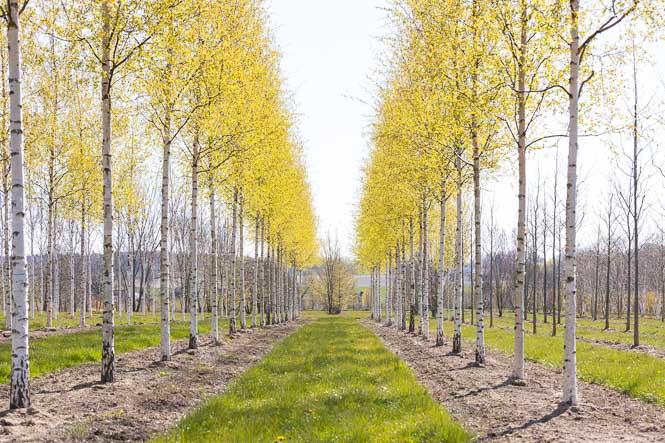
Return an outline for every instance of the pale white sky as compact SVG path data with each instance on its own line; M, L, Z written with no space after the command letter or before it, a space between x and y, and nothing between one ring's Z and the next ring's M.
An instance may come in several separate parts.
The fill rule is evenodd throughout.
M367 131L370 119L372 82L381 48L378 37L387 33L385 0L269 0L268 7L272 28L283 56L282 69L289 90L294 91L299 123L299 131L305 145L307 165L321 237L329 231L338 236L346 255L351 255L354 235L353 220L360 189L360 170L368 152ZM595 240L595 231L598 223L597 212L603 211L609 176L624 177L614 169L616 160L608 149L608 143L629 148L631 141L616 136L580 139L579 165L581 180L579 206L585 217L578 238L578 245L587 245ZM483 197L486 207L494 200L498 224L510 233L515 229L517 208L516 171L513 158L507 160L500 177L486 177ZM665 70L663 63L652 57L656 64L642 68L640 101L651 101L652 111L663 106L664 98L661 78ZM529 186L534 187L540 168L540 179L553 184L554 148L531 154L528 166ZM567 152L567 138L559 141L560 178L560 198L565 198L565 168ZM662 181L647 157L660 146L652 142L645 156L646 175L651 176L651 187L662 187ZM650 192L648 219L660 218L660 192ZM618 99L617 106L625 113L630 108L627 99ZM652 128L651 137L657 139L661 130ZM652 54L662 53L661 48L652 47ZM627 85L626 91L632 94L632 85ZM651 120L650 126L662 124Z
M384 33L385 13L378 7L386 2L379 0L271 0L268 4L273 30L279 47L283 55L282 68L289 89L294 92L300 123L300 134L304 140L309 177L313 192L315 209L318 217L320 237L329 231L337 234L346 254L350 254L353 242L353 216L359 190L360 169L367 154L367 127L372 108L361 100L370 100L371 79L379 46L377 37Z

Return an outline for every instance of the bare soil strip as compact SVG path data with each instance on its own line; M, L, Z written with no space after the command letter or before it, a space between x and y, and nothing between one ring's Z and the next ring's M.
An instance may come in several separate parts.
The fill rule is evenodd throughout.
M143 441L156 434L167 430L183 416L201 404L206 398L223 393L229 382L255 363L270 351L276 342L292 333L307 320L296 321L266 328L249 330L232 338L224 337L222 345L214 346L206 339L197 351L186 350L187 342L182 340L174 343L175 353L171 362L159 362L159 348L149 348L124 354L118 357L116 365L117 382L106 385L99 384L99 363L88 364L70 368L32 380L32 408L28 410L0 411L0 441L44 441L55 442L88 441ZM0 398L8 398L8 386L0 386Z
M432 342L365 320L364 324L378 336L388 348L405 361L437 400L441 402L466 429L476 434L479 441L504 442L512 441L563 442L665 442L665 409L633 399L608 388L580 381L578 383L581 406L573 408L560 406L561 373L534 363L527 363L528 385L523 387L510 384L511 357L492 350L487 350L487 368L475 368L473 348L467 342L465 351L459 356L449 354L451 344L447 343L442 347L435 347Z

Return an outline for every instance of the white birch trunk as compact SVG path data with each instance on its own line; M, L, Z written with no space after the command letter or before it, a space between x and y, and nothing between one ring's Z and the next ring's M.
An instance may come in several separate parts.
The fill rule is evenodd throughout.
M423 227L424 221L424 202L423 205L420 209L419 220L419 248L417 262L418 275L416 283L416 294L418 314L418 335L423 335L423 277L424 279L423 268L424 263L423 259L424 245L424 231Z
M189 343L189 349L194 349L198 348L198 259L198 176L199 144L198 135L195 135L195 139L193 143L192 164L191 172L192 176L191 181L191 193L192 191L191 212L190 241L190 261L191 265L190 278L190 320Z
M12 255L11 259L12 273L12 355L10 389L10 409L30 407L29 368L29 330L27 290L28 282L25 254L24 221L25 216L24 201L24 177L22 123L21 82L20 74L21 70L19 34L19 7L18 0L10 0L7 4L7 28L10 100L10 152L12 195Z
M47 248L46 271L46 286L47 320L47 327L53 327L54 311L54 305L55 301L54 292L54 286L53 271L54 265L53 254L54 256L53 247L53 209L51 204L49 203L47 211ZM49 202L52 200L49 195Z
M214 344L219 344L219 322L218 305L219 295L218 284L217 235L216 236L217 229L216 216L215 197L213 177L209 171L208 175L210 196L209 195L210 205L211 253L210 257L211 261L211 279L210 283L211 287L211 299L212 319L211 332Z
M231 300L230 307L229 330L229 334L234 334L237 332L236 325L236 313L237 291L236 264L237 266L236 245L237 215L238 195L238 190L234 188L234 195L232 211L232 218L231 227L232 231L231 236L231 269L228 277L231 287Z
M386 315L386 326L390 327L392 324L391 310L392 300L391 284L390 279L390 275L392 263L392 254L390 250L388 253L386 271L386 282L387 294L385 308L386 312L385 317Z
M396 292L395 305L395 320L396 326L399 330L401 323L401 290L402 286L401 271L401 266L399 240L400 239L396 240L395 253L395 288Z
M441 185L440 218L439 245L439 286L437 294L437 325L436 346L443 346L444 342L443 315L444 299L444 293L446 280L445 269L445 237L446 215L446 182L442 180Z
M239 207L238 228L239 232L238 247L238 255L240 262L239 270L240 276L240 292L241 296L240 317L241 330L246 329L246 305L245 282L245 270L244 247L244 197L242 191L239 197Z
M162 184L161 195L162 199L161 204L160 247L160 300L161 308L160 312L161 316L160 323L160 339L161 361L171 361L170 333L170 270L169 243L170 239L169 234L170 225L169 221L170 175L170 156L171 140L170 117L170 110L167 110L164 121L163 135Z
M258 264L260 269L260 280L261 302L260 319L260 323L261 327L264 327L266 323L265 308L266 308L265 297L265 277L264 254L264 238L265 230L264 232L265 225L263 217L261 219L260 256L260 260L256 263Z
M255 230L254 253L254 278L252 296L252 318L251 325L253 328L257 326L258 296L258 270L259 266L258 262L259 240L259 215L257 212L255 219Z
M423 251L422 255L423 259L422 270L423 279L422 290L422 323L423 325L422 334L425 339L429 339L429 275L428 252L428 210L426 201L423 199Z
M473 173L474 175L474 215L475 231L474 235L475 245L475 258L474 262L475 266L474 297L477 301L476 332L476 344L475 361L478 366L484 366L486 361L485 355L484 332L484 299L482 291L482 273L481 212L480 164L480 155L476 130L475 126L472 138L474 153Z
M409 265L410 270L409 277L409 323L408 332L412 333L415 332L415 298L416 294L415 290L416 286L416 275L415 277L416 270L414 252L414 245L413 222L412 217L409 217L410 256Z
M576 256L576 225L577 175L578 127L579 89L579 43L578 22L579 0L571 0L570 59L569 96L569 141L566 208L565 224L566 228L565 259L565 275L567 302L564 341L563 375L563 402L574 405L578 403L576 376Z
M4 196L3 215L4 246L3 269L3 296L5 315L5 328L11 330L12 328L12 292L11 288L12 276L12 271L10 253L10 246L11 242L10 235L10 220L9 215L11 202L10 197L10 188L7 182L8 176L11 172L8 159L7 166L3 172L3 192ZM10 151L8 157L12 157Z
M90 239L91 235L88 228L87 252L86 253L87 274L86 275L87 279L86 286L86 292L87 302L88 316L92 321L93 315L93 310L92 287L92 256L90 250ZM90 224L90 217L88 217L88 224Z
M86 275L87 267L85 260L85 240L86 236L85 221L85 200L81 204L81 230L80 255L81 277L79 300L80 300L79 305L80 313L79 323L80 327L85 327L86 302L86 289L87 279Z
M526 263L525 240L526 228L525 223L526 209L526 117L525 68L526 58L527 31L526 10L523 10L521 20L521 51L518 68L518 170L518 212L516 258L516 271L514 299L514 313L515 317L514 338L514 349L512 377L517 383L524 383L525 376L524 353L524 311L525 271Z
M266 262L264 263L265 271L265 282L267 295L266 308L266 325L273 325L273 310L272 295L273 291L272 280L272 272L270 271L271 267L272 259L272 247L270 244L269 238L268 240L267 247Z
M113 277L113 246L112 242L113 232L113 214L111 138L111 88L110 41L111 37L110 22L111 18L108 3L104 2L102 6L103 25L102 52L102 76L101 80L102 106L101 112L102 116L102 158L103 180L103 215L104 219L103 244L103 313L101 383L114 382L115 362L114 335Z
M70 316L73 320L75 317L75 286L74 255L73 251L74 249L72 244L72 252L69 258L69 276L70 288L69 286L70 292Z
M462 348L461 338L461 317L463 306L462 307L463 275L463 262L462 239L462 172L461 159L459 158L460 152L457 152L457 156L455 160L455 166L457 170L457 190L456 211L457 215L456 226L456 253L457 275L457 281L455 299L453 304L454 316L454 329L452 353L460 353Z

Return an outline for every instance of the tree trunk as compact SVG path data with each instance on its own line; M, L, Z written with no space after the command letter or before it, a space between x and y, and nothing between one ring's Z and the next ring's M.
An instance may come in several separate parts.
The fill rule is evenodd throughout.
M20 79L21 68L19 38L19 3L15 0L10 0L7 4L7 31L9 72L8 79L10 94L10 154L12 193L12 254L11 259L12 281L12 355L10 386L10 409L28 408L30 404L29 371L29 330L27 290L28 282L25 257L24 219L25 215L24 200L24 179L21 96Z
M445 237L446 215L446 183L444 179L441 183L440 219L439 244L439 285L437 293L437 325L436 346L443 346L444 342L443 317L444 293L446 280L445 269Z
M428 218L428 212L427 203L423 200L423 242L422 265L423 284L422 285L422 323L423 325L422 334L425 339L429 339L429 288L428 247L428 226L427 222Z
M160 296L161 332L160 339L161 361L171 361L170 334L170 268L169 245L170 239L169 235L170 223L169 219L170 179L170 149L171 145L170 110L167 110L164 121L163 135L162 190L160 233Z
M258 281L259 269L259 238L260 218L257 211L255 218L255 230L254 253L254 277L252 295L252 316L251 325L253 328L257 326L258 296L259 285Z
M563 402L573 405L578 404L576 376L576 314L577 310L576 299L576 235L577 171L579 88L578 82L580 57L579 52L578 18L579 8L579 0L570 0L571 14L570 72L569 85L569 142L566 207L566 234L565 273L567 296L566 320L564 341L563 378Z
M547 231L548 227L547 218L547 208L545 191L544 189L543 203L544 201L543 210L543 266L543 323L546 324L547 322L547 311L548 307L547 302L547 284L548 280L547 275Z
M553 205L552 230L552 308L552 336L557 336L557 320L556 315L558 280L558 273L559 267L556 260L557 242L557 205L558 201L557 197L558 181L558 150L557 148L556 162L554 174Z
M210 258L211 284L211 300L212 320L211 331L213 338L214 344L219 344L219 313L218 302L219 298L218 277L218 266L217 251L218 247L217 240L217 223L216 216L215 193L212 173L208 172L209 186L210 217L211 251Z
M265 275L264 252L264 244L265 224L264 219L265 218L261 217L260 224L260 258L257 262L257 266L259 267L260 275L261 306L260 313L260 326L263 327L266 325L266 320L265 311L266 307L265 298L266 288Z
M238 255L240 262L239 270L240 278L240 292L241 296L240 317L241 330L245 330L247 328L246 319L246 305L245 282L245 269L244 246L244 196L241 191L239 198L238 231L239 229Z
M392 268L393 262L393 255L391 250L388 250L388 254L386 266L386 326L390 327L394 323L391 315L392 297L392 290L390 278L390 272Z
M272 255L272 247L268 241L267 248L267 254L264 266L265 285L268 298L266 306L266 325L270 325L273 324L273 299L272 292L273 294L272 277L271 267Z
M605 311L604 315L605 325L605 330L609 329L610 300L610 281L611 259L611 239L612 235L611 230L611 222L608 217L608 222L607 226L608 228L607 251L606 261L607 263L606 282L605 301Z
M409 219L410 252L410 261L409 290L409 303L410 307L409 320L409 327L408 332L412 333L415 332L415 288L416 284L415 275L415 268L414 245L413 220L411 216Z
M229 334L233 335L237 332L236 327L236 312L237 290L237 284L236 267L237 263L236 246L237 216L238 196L238 192L237 188L234 188L232 214L232 220L231 227L232 231L231 236L231 246L230 250L231 258L231 270L228 278L231 286L231 296L229 326Z
M592 310L592 318L595 322L597 320L598 298L599 285L600 271L600 225L598 228L595 263L594 284L594 292Z
M196 134L193 142L192 163L191 172L192 176L191 189L191 210L190 243L190 264L191 268L190 277L190 320L189 343L189 349L194 349L198 348L198 254L198 176L199 146L198 134Z
M482 291L482 249L481 234L482 230L481 221L481 199L480 176L480 155L476 130L474 126L474 131L472 136L472 140L474 151L473 168L474 180L474 213L475 231L474 235L475 243L475 272L474 297L477 301L476 330L476 346L475 361L477 365L484 366L486 361L485 355L484 332L484 299Z
M524 354L524 308L526 253L525 246L526 225L525 227L526 208L526 134L527 129L526 120L526 105L527 95L525 90L526 70L527 24L527 11L524 7L521 17L521 48L518 69L518 165L519 172L518 185L518 212L516 258L516 273L514 299L515 327L513 368L512 369L512 378L520 382L525 379Z
M8 159L7 166L3 172L3 185L4 203L3 207L4 235L4 252L3 269L2 269L4 285L3 286L3 295L5 314L5 328L11 330L12 328L12 271L10 253L10 245L12 240L10 238L10 215L9 217L11 203L10 196L10 187L7 182L11 171ZM12 155L10 151L9 157Z
M47 322L47 327L52 327L54 316L57 316L54 311L55 295L54 286L55 288L53 273L54 266L53 227L53 208L51 204L48 204L47 215L47 247L46 270L46 288ZM51 199L51 191L49 191L49 202Z
M457 288L455 300L453 304L454 316L454 330L452 350L453 353L460 353L462 349L461 321L461 317L463 310L462 302L463 302L462 294L463 288L463 265L462 234L462 213L463 209L462 196L462 166L460 157L461 153L458 149L456 153L455 166L457 171L456 196L456 211L457 215L456 226L456 251L457 273Z
M399 240L396 240L395 255L395 309L395 323L397 328L401 330L402 320L402 312L403 314L402 305L403 277L402 274L402 263L400 255L400 245Z
M634 324L633 329L634 347L639 346L639 317L640 316L639 307L639 220L641 209L638 202L639 191L638 184L639 175L638 168L639 168L638 159L639 154L638 147L638 94L637 73L635 53L635 43L633 38L633 68L634 90L634 111L633 134L633 163L632 167L633 177L633 209L632 213L633 217L634 241L634 314Z
M419 247L417 256L418 272L418 277L416 282L416 286L418 318L418 335L423 335L423 327L424 321L423 316L424 280L425 276L423 271L424 267L424 260L423 256L424 250L424 202L422 202L419 213Z
M114 331L113 282L113 231L113 195L111 141L111 83L110 48L111 41L110 18L109 6L105 1L102 5L103 23L102 46L102 76L101 80L102 102L102 156L104 205L103 210L104 224L103 247L103 313L101 383L114 382L115 364Z

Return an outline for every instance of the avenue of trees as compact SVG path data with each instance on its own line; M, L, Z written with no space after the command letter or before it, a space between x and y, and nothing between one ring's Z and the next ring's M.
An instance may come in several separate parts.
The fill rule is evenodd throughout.
M213 340L219 340L218 316L228 316L230 335L241 329L294 320L300 309L300 269L311 264L317 254L316 229L310 191L289 98L279 72L279 54L269 32L263 4L258 0L238 0L218 2L167 0L93 1L9 0L0 7L6 29L0 41L0 67L3 79L0 95L2 190L2 240L4 260L0 279L6 327L12 330L11 409L30 406L28 324L37 312L45 312L49 328L59 316L72 316L84 326L94 311L103 311L101 382L114 381L114 329L117 322L131 323L134 313L161 312L161 359L171 359L170 322L188 312L190 324L189 348L198 347L198 321L212 321Z
M444 346L444 336L450 336L453 354L462 351L461 325L466 314L475 326L475 364L485 366L484 328L509 310L515 318L513 384L526 384L524 357L524 328L550 327L555 335L558 323L565 327L563 402L577 405L576 317L583 314L597 319L621 316L639 344L639 318L646 315L665 317L665 247L659 215L656 232L644 237L642 230L648 216L645 201L645 167L658 172L659 165L650 161L641 113L646 103L638 103L639 70L635 42L654 38L659 22L657 2L554 0L396 0L391 6L392 32L386 39L387 53L376 92L375 114L371 128L372 146L364 171L362 194L358 209L356 251L361 264L386 283L387 295L381 298L379 287L374 291L373 316L388 325L429 338L428 317L436 316L436 345ZM593 219L579 201L578 148L590 132L609 133L613 131L630 140L630 149L608 149L598 155L613 157L618 172L607 183L606 201L595 203ZM492 174L516 174L518 212L512 233L500 227L493 202L500 198L487 198ZM555 178L545 183L527 161L551 154L558 141L567 142L567 151L557 152ZM620 87L631 94L631 112L622 116L616 101L618 93L604 94L603 87ZM600 220L593 239L577 239L577 230L590 219ZM446 313L451 313L453 330L443 331Z

